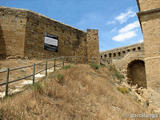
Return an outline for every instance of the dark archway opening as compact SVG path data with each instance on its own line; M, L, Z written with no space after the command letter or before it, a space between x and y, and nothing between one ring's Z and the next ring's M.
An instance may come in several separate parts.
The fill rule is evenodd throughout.
M148 88L147 87L146 75L145 70L145 65L144 61L140 60L135 60L131 62L128 66L127 71L128 83L131 85L136 85L137 83L138 87Z

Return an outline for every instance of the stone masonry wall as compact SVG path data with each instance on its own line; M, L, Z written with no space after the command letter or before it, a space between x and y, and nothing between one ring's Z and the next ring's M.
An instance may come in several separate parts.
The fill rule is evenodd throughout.
M146 80L135 80L133 81L133 79L134 77L131 78L127 76L129 76L128 68L131 63L135 61L140 61L144 62L144 43L139 43L135 44L114 49L101 52L101 59L102 63L108 63L113 65L122 73L127 77L127 82L129 81L135 82L133 83L137 83L139 84L140 82L140 85L147 85L145 84L146 82L143 84L142 83ZM146 76L146 74L145 73L137 74L139 73L137 72L135 73L138 78L141 77L141 74L144 76ZM140 70L135 70L139 68L137 67L136 67L136 69L133 71L138 71Z
M158 8L160 7L160 0L137 0L138 2L138 6L139 4L140 11L144 11L153 9Z
M86 49L87 45L86 40L86 33L82 31L66 26L56 21L54 21L50 19L31 12L28 12L28 16L26 28L25 45L25 56L31 57L42 58L47 58L55 56L74 56L74 55L78 56L82 56L86 55ZM58 36L58 52L55 52L44 50L44 37L45 33L47 33L53 35Z
M160 35L160 0L139 0L140 11L138 14L139 20L141 24L141 29L142 27L144 41L145 55L146 74L147 81L147 85L151 92L150 95L150 100L151 106L155 106L158 108L160 108L160 104L159 102L160 96L159 92L160 94L160 39L159 41ZM160 112L160 109L159 110Z
M159 41L160 35L159 33L160 29L160 25L159 27L160 21L160 11L158 12L147 14L141 15L140 18L141 23L143 32L145 52L145 58L146 68L146 72L148 84L148 86L157 90L160 92L160 59L160 39Z
M59 22L39 14L35 13L31 11L27 10L12 8L0 7L0 42L4 44L0 44L0 56L4 55L7 57L18 57L25 58L23 57L32 58L51 58L55 56L78 56L87 57L88 61L91 56L91 55L99 57L99 48L98 31L96 30L87 30L87 32L80 30L77 29ZM44 50L44 38L46 33L49 34L53 35L58 36L58 52L48 51L49 50ZM89 55L89 57L86 56Z
M139 43L131 45L118 48L116 48L114 49L101 52L101 59L104 60L111 60L109 61L118 60L124 58L128 53L133 52L133 53L140 52L143 54L144 54L144 43Z
M99 42L98 37L98 30L87 29L87 54L88 62L90 63L94 61L96 64L100 64L100 58L99 48L99 44L98 40Z
M26 12L17 10L18 9L12 9L14 10L4 8L0 8L0 42L2 43L0 47L1 47L0 50L6 56L23 56L24 54L24 44L25 36L26 18Z

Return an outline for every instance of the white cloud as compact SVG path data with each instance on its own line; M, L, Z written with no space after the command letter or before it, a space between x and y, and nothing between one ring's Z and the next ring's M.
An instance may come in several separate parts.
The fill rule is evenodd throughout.
M139 22L140 21L136 21L134 22L129 24L119 30L119 33L122 33L127 32L136 28L140 27Z
M136 31L128 31L130 32L121 33L116 36L115 36L111 39L118 42L125 41L126 40L134 37L138 35L137 34Z
M110 24L115 24L117 22L113 20L114 21L108 21L107 24L112 25Z
M143 39L140 39L139 41L140 43L144 42Z
M122 24L125 23L128 19L136 16L136 12L133 11L129 9L127 12L123 13L122 13L114 19L118 21Z
M117 31L117 28L113 28L110 32L112 33Z

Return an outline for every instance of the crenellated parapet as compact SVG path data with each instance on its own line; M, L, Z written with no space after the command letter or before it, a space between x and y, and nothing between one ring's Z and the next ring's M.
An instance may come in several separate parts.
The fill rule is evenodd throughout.
M144 43L139 43L135 44L127 46L116 48L109 50L101 52L101 58L105 60L108 59L121 59L122 58L127 54L131 52L142 52L144 55Z

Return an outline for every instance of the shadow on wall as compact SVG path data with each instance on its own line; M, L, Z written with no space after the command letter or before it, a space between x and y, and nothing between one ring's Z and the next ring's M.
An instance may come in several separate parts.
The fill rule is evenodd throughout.
M136 85L137 83L138 87L148 88L147 87L146 75L145 70L145 65L144 61L140 60L135 60L131 62L130 62L128 66L127 71L128 83L132 85Z
M0 27L0 59L5 59L6 57L6 48L5 41L3 36L3 32L1 26Z

